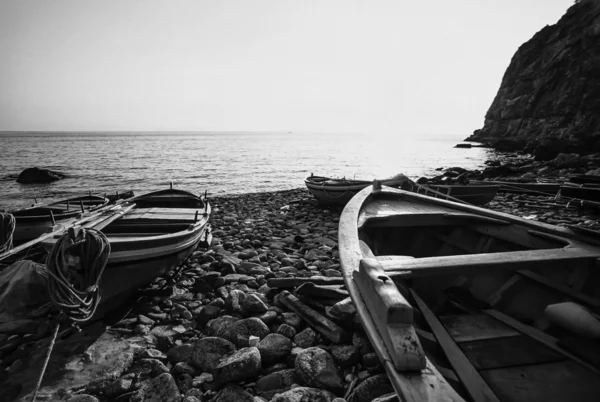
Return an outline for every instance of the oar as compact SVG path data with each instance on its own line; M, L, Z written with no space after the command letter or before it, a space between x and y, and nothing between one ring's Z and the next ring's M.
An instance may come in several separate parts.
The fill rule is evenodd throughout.
M55 235L60 234L67 230L71 227L84 224L108 212L113 212L112 210L120 209L121 201L117 204L108 206L95 211L90 215L79 220L69 223L57 230L42 235L19 246L0 254L0 261L11 256ZM95 223L96 224L104 220L117 215L118 214L111 214ZM129 211L133 205L123 210L125 211ZM124 202L125 200L120 200Z

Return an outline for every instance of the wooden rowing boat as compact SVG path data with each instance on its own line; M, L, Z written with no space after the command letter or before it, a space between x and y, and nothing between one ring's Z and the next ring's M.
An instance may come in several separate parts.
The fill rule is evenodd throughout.
M71 229L96 229L104 233L109 241L111 250L101 283L102 304L98 314L108 311L120 304L133 293L170 269L179 266L197 247L202 242L210 243L210 234L209 219L211 211L210 205L206 199L182 190L168 189L137 196L127 200L117 207L96 215L94 219ZM42 241L43 248L50 251L61 236L60 234Z
M30 207L9 212L15 217L15 229L13 237L15 243L19 243L31 240L38 237L43 234L53 230L56 225L64 224L75 220L85 214L91 213L107 205L109 201L106 197L93 195L89 194L84 196L74 197L46 204L35 204Z
M420 186L404 176L401 176L380 181L382 184L388 186L416 192L434 197L441 197L446 199L463 201L475 205L483 205L492 200L500 187L496 185L479 186L445 185ZM360 191L371 184L373 182L363 180L343 179L338 179L320 176L312 176L305 179L305 184L311 194L323 205L333 205L342 206L346 205L349 200Z
M580 199L597 202L600 202L600 187L584 186L566 185L560 186L560 196L568 197L569 198Z
M334 205L343 206L355 195L361 190L370 185L371 181L348 179L343 178L339 179L312 175L305 179L305 184L310 193L323 205ZM386 185L393 185L392 180L385 181Z
M591 184L600 185L600 176L598 175L573 175L569 177L569 181L573 183L579 184L583 184L587 185Z
M562 322L583 322L593 326L597 316L591 313L600 311L600 240L595 236L466 205L381 186L377 183L360 191L344 208L339 224L339 251L344 280L365 330L401 400L406 401L596 401L600 390L599 344L571 330L578 325L556 325ZM578 309L555 307L567 300L583 307ZM575 310L579 316L570 315Z
M497 181L484 181L470 180L468 185L475 186L484 186L495 185L500 186L497 192L506 193L518 193L538 195L544 194L547 195L555 195L560 190L561 184L559 183L550 183L528 182L519 182Z
M429 185L428 187L440 192L456 198L473 205L484 205L493 200L497 193L500 187L499 185L481 185L477 186L461 185Z

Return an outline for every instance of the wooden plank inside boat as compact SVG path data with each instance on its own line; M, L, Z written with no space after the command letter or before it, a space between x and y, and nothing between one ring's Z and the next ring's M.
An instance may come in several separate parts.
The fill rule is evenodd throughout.
M457 375L471 397L473 401L500 401L480 375L435 315L413 290L411 293L415 301L417 306L423 315L447 357Z
M489 370L481 370L481 374L486 381L498 395L502 401L513 402L562 402L566 401L581 402L596 402L600 393L600 384L599 377L590 371L574 362L568 361L542 364L518 366Z
M122 218L122 220L128 221L129 220L163 220L180 221L193 222L197 212L199 219L204 211L196 208L166 208L154 207L152 208L138 208L133 211Z
M487 315L483 314L474 314L470 315L465 314L461 315L448 315L438 317L444 326L456 342L465 342L488 339L516 336L520 334L518 331Z
M600 248L561 248L559 249L552 249L517 251L504 253L498 253L471 255L455 255L439 257L431 257L408 260L379 259L388 276L394 277L394 272L411 271L413 277L421 277L437 275L475 274L482 270L500 269L511 270L534 269L540 268L545 269L564 266L569 263L595 265L596 258L600 257Z
M566 358L528 337L522 335L460 343L461 348L465 354L477 369L490 369L531 364L536 364L549 362L562 361L566 360Z

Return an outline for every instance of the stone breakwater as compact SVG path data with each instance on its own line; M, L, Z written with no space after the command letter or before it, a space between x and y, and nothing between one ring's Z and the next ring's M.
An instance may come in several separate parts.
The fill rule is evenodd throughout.
M343 285L337 247L338 225L341 209L330 209L316 205L305 189L214 198L211 221L214 237L210 248L197 250L182 269L172 271L143 290L128 315L107 331L113 352L111 356L99 358L94 350L86 352L88 361L112 360L110 368L78 382L79 386L70 388L64 384L44 388L48 400L77 402L88 401L144 401L183 402L214 401L283 402L306 401L340 402L397 401L396 397L380 363L362 329ZM592 227L597 224L597 211L583 211L563 205L556 206L550 198L525 195L499 194L488 208L555 224L578 224ZM29 359L27 353L43 356L49 341L41 338L48 329L25 335L1 335L0 359L2 398L22 398L25 392L19 384L19 372ZM77 373L86 371L72 368L86 362L82 360L70 368Z

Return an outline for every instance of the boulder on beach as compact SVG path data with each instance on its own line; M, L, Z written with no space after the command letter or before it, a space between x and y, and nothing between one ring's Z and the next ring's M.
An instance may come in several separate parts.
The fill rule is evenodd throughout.
M50 183L61 179L65 177L65 175L59 172L52 171L48 169L40 169L36 167L31 168L27 168L20 173L16 181L23 184L42 183Z

